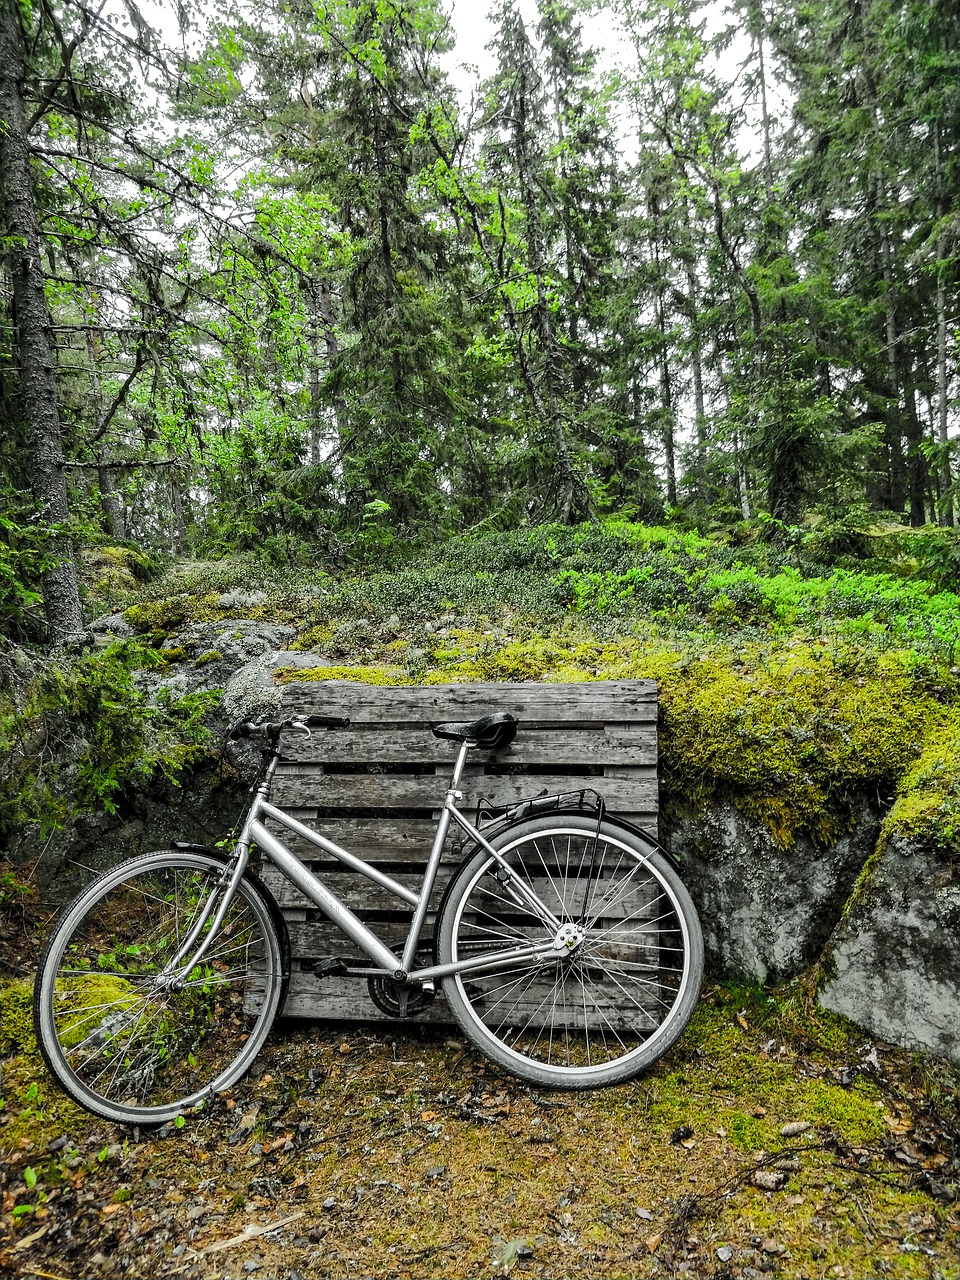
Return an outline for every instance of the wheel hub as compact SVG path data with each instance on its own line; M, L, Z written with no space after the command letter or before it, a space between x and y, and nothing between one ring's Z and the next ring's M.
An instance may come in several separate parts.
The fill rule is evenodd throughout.
M561 925L554 939L554 947L569 954L582 944L586 935L584 930L571 922Z

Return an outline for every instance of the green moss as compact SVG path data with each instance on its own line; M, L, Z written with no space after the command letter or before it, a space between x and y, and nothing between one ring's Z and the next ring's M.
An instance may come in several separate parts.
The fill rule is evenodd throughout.
M297 651L314 652L325 652L330 646L335 628L329 624L325 623L309 627L300 634L292 644L292 648Z
M680 1045L689 1052L699 1050L697 1065L659 1071L644 1087L644 1111L666 1136L681 1125L690 1125L699 1134L723 1130L722 1138L739 1151L773 1150L783 1145L780 1129L787 1123L804 1119L813 1129L829 1128L846 1141L858 1146L880 1141L886 1132L883 1108L877 1105L881 1095L872 1082L860 1080L850 1089L827 1080L798 1073L793 1060L776 1061L759 1048L760 1029L750 1017L733 1012L736 1003L721 999L718 1004L702 1001ZM692 1088L692 1072L699 1076L699 1087Z
M162 665L163 656L139 642L123 641L77 658L57 656L38 669L16 706L0 696L0 758L7 756L0 774L0 828L36 822L45 833L79 812L115 812L120 795L161 775L175 782L180 769L196 760L208 735L205 721L220 692L193 693L180 698L163 688L151 703L135 673ZM77 742L65 781L68 759L50 752L50 746L69 738Z
M3 983L0 989L0 1056L6 1057L14 1053L35 1054L37 1048L33 1025L32 1005L33 1001L33 979L22 979Z
M168 632L189 622L218 621L226 617L228 612L219 606L219 592L209 592L201 595L181 595L156 599L133 605L124 611L123 618L139 633Z
M223 654L218 650L215 649L198 655L194 660L194 666L202 666L213 662L217 662L223 660Z
M935 729L928 737L920 754L902 776L897 787L897 798L882 827L881 846L894 835L925 840L942 848L955 847L960 830L960 715L953 715L946 724Z
M57 996L61 1006L61 1012L68 1012L71 1018L70 1032L63 1037L64 1047L71 1047L86 1038L102 1022L104 1009L123 1009L138 1002L137 990L131 981L111 974L85 974L81 976L58 979Z
M337 681L349 681L371 685L400 685L410 683L410 673L400 668L374 667L326 666L314 668L300 669L287 667L276 669L273 678L281 685L296 681L316 682Z

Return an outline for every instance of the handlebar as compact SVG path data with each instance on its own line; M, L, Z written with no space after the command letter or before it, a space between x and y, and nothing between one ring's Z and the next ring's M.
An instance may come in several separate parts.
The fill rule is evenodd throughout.
M315 727L346 728L350 726L350 718L319 714L299 715L281 721L241 722L232 729L229 735L231 739L248 738L254 736L264 736L270 739L276 739L284 730L295 729L308 730Z

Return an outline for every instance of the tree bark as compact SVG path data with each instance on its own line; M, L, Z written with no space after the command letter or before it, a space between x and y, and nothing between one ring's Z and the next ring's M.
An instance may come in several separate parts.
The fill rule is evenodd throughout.
M699 291L695 267L694 244L688 202L683 199L683 210L686 251L684 255L684 262L687 285L687 295L690 314L691 370L693 381L696 447L695 464L696 481L699 500L704 504L707 500L706 465L706 419L703 377L703 359Z
M936 302L937 324L937 392L938 410L936 439L939 447L940 523L953 528L954 516L948 430L949 410L947 293L946 284L948 243L946 235L942 230L937 242L937 281ZM934 157L939 189L937 206L939 225L944 228L947 208L944 191L945 183L942 164L939 123L935 122L933 127Z
M43 522L63 530L50 536L49 548L56 562L44 574L42 587L49 638L56 644L82 632L83 621L72 541L66 530L69 520L59 405L53 359L51 319L46 300L23 96L26 70L18 0L0 0L0 207L13 290L14 347L19 373L19 407L27 434L34 498Z

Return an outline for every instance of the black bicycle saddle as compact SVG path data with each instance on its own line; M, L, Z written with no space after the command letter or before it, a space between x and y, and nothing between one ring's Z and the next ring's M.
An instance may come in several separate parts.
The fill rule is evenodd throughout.
M460 741L468 741L474 746L484 750L498 751L510 744L516 735L519 723L509 712L496 712L471 722L446 722L433 727L432 732L436 737Z

